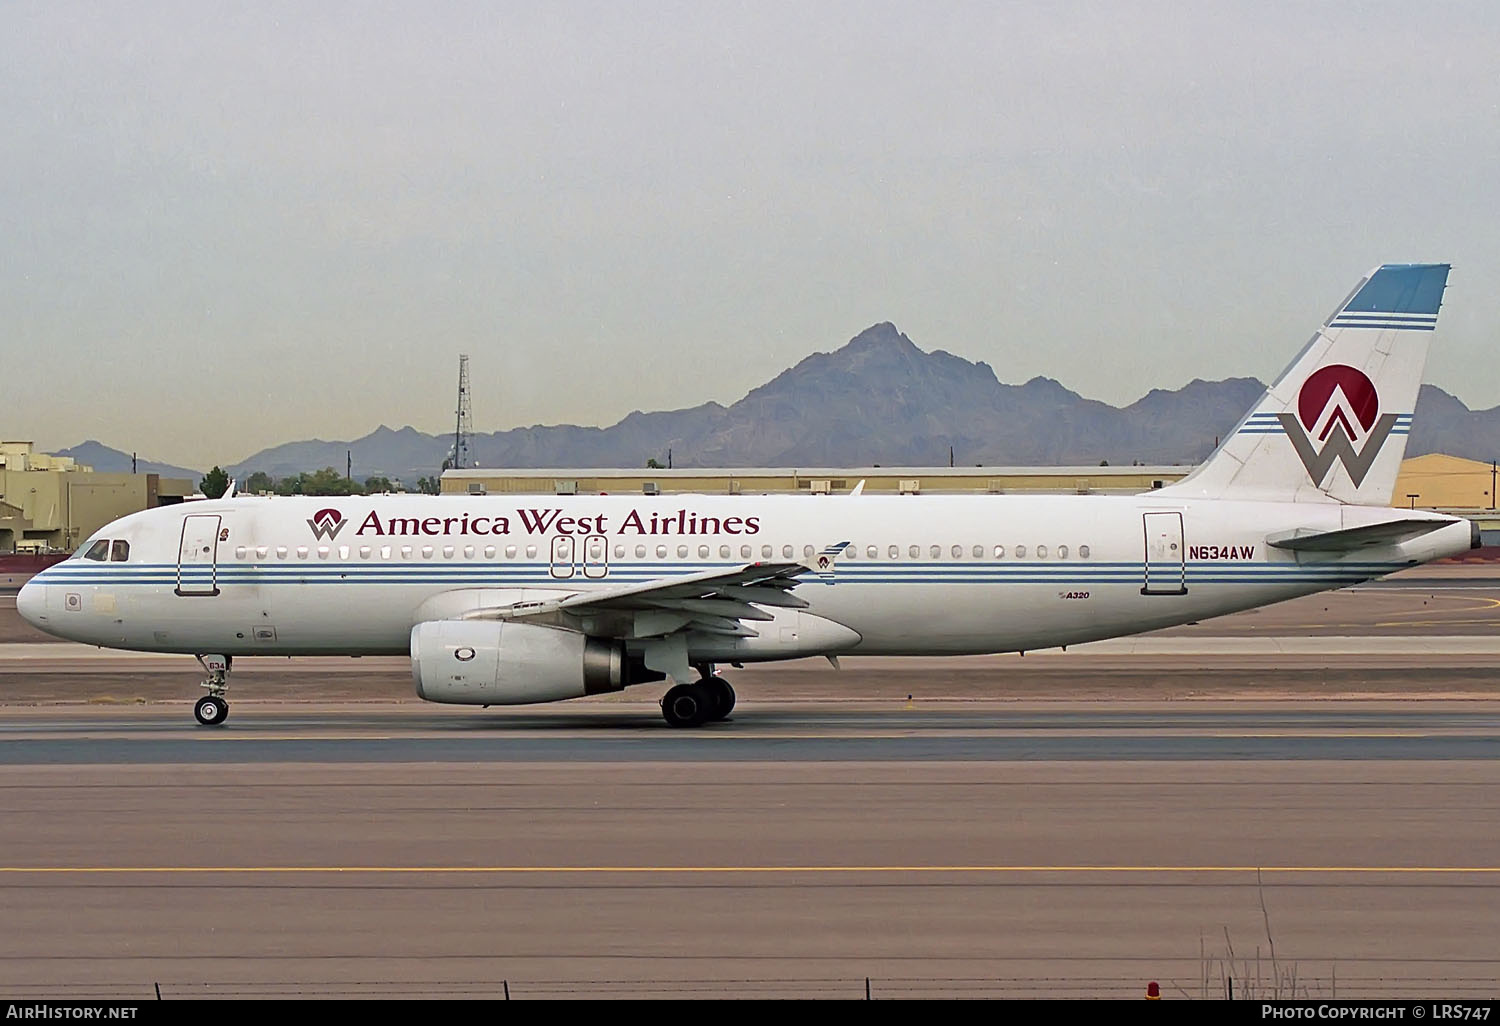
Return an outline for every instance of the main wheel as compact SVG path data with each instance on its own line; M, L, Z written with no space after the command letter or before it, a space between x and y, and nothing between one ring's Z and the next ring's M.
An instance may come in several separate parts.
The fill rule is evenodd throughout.
M700 681L700 685L708 690L713 699L714 711L710 719L715 720L723 720L727 718L735 707L736 695L728 681L721 677L713 676Z
M712 692L700 683L676 685L667 692L661 703L663 715L669 725L676 727L693 727L701 725L713 716L716 705Z
M205 695L195 704L194 713L196 720L203 726L218 726L223 724L229 713L229 707L227 701L222 697L211 695Z

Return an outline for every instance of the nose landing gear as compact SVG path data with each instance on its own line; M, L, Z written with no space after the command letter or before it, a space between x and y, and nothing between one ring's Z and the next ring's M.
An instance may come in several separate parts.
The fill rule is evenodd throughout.
M217 655L197 655L197 660L210 676L200 685L209 692L197 701L194 708L194 715L198 723L204 726L221 726L228 717L229 705L226 698L227 680L231 667L232 657Z

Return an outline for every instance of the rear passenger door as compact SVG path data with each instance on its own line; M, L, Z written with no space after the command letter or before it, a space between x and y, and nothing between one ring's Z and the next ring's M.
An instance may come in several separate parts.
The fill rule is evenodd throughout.
M1181 512L1148 512L1143 515L1145 550L1143 595L1182 595L1187 593L1183 521Z

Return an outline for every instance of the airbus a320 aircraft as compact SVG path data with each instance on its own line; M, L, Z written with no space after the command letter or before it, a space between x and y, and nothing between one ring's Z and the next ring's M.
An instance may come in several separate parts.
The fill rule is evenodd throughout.
M1461 518L1389 507L1449 266L1382 265L1367 275L1205 463L1175 485L1135 496L1068 495L535 497L394 495L340 499L240 497L147 510L118 520L22 588L17 608L28 621L53 635L98 646L197 656L209 676L194 712L201 725L223 724L232 659L258 655L410 655L417 693L427 701L488 705L557 701L672 678L661 707L668 724L689 727L728 717L736 695L715 667L810 656L980 654L1048 648L1153 630L1352 584L1477 546L1478 528Z

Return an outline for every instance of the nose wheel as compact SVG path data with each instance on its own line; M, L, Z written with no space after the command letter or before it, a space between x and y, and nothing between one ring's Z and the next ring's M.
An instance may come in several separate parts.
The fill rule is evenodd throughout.
M227 702L223 697L212 695L205 695L196 702L194 709L194 714L198 723L205 726L219 726L226 720L229 713L229 707Z

